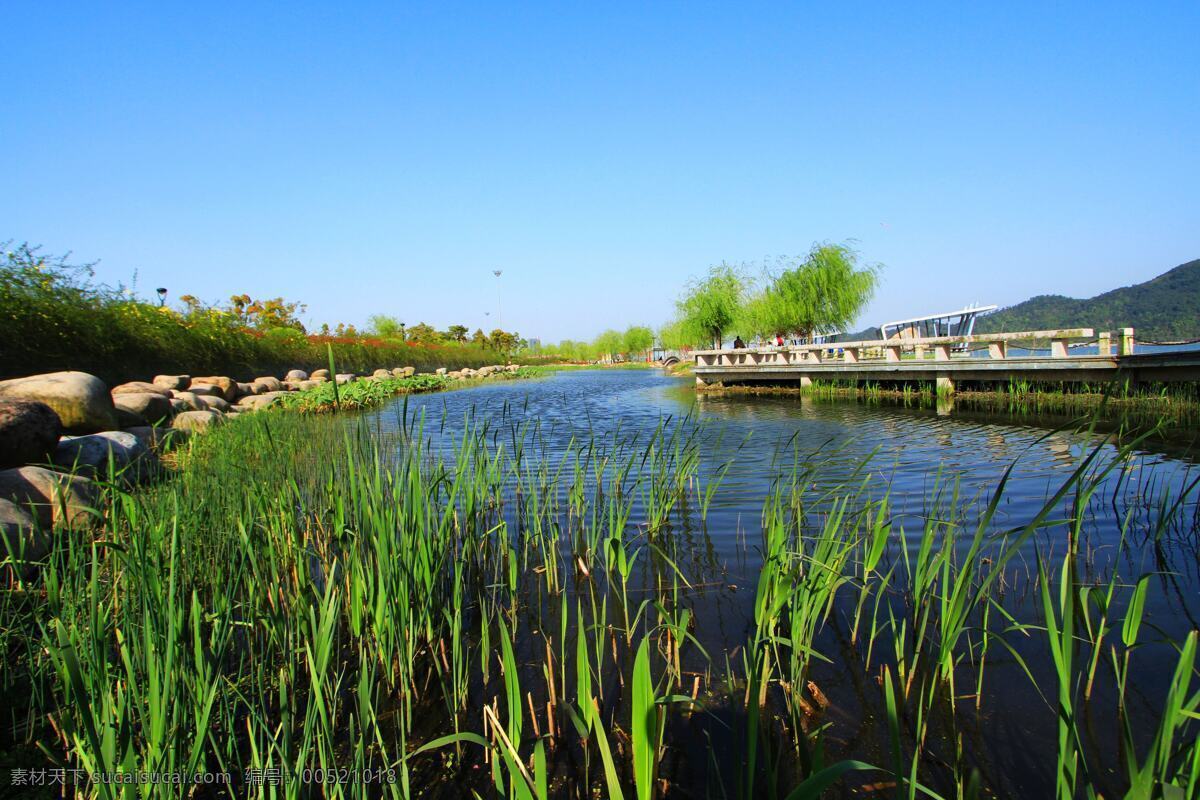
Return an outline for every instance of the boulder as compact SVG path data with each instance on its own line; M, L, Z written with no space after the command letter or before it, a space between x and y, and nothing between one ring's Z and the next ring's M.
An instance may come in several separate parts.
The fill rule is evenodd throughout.
M309 382L318 385L329 382L329 378L323 377L314 377L309 379Z
M224 393L220 387L208 384L195 384L194 382L188 391L195 395L203 397L220 397L224 400Z
M0 381L0 399L17 399L38 401L46 404L57 414L65 431L76 433L87 433L114 428L116 421L116 416L111 397L104 383L97 377L84 372L66 371Z
M198 385L204 385L213 386L218 388L223 399L231 402L235 400L237 396L237 383L229 377L219 376L210 376L193 378L191 384L193 392Z
M149 393L160 394L164 396L169 396L171 390L148 382L140 381L134 381L115 386L111 391L112 396L135 393Z
M244 397L250 395L256 395L264 391L260 384L239 382L237 385L238 392L237 393L238 398Z
M8 499L0 498L0 560L8 557L11 549L12 556L28 560L35 560L41 558L49 548L50 539L47 533L37 522L28 509ZM0 576L8 578L4 571L0 571Z
M284 388L282 382L277 378L270 376L256 378L252 383L260 385L263 387L263 391L280 391Z
M301 386L304 381L298 380L285 380L283 383L283 387L285 391L294 392L300 390Z
M176 414L185 411L194 410L186 400L179 398L172 398L170 401L172 409L172 414Z
M142 426L148 424L148 421L139 415L118 407L116 410L116 428L122 430L132 427Z
M475 377L477 373L475 369L469 368L464 368L459 371L460 377L466 378Z
M416 368L411 366L406 366L402 368L402 378L409 378L413 377L416 373Z
M62 426L58 416L50 406L39 401L27 400L0 400L0 468L14 467L36 462L45 462L50 460L62 431Z
M387 379L393 377L392 371L385 369L375 369L372 377L379 379Z
M127 429L123 432L136 436L146 448L152 452L161 452L184 435L182 431L176 429L164 427L144 426Z
M340 373L336 375L336 382L338 385L342 385L354 382L357 376L352 373Z
M505 367L505 370L510 373L515 373L519 371L521 367L517 364L510 364Z
M234 408L246 411L255 411L275 404L280 393L270 393L272 394L246 397L240 399Z
M309 379L318 380L322 379L327 380L331 379L331 372L327 369L317 369L310 374Z
M309 377L308 373L299 369L292 369L285 376L285 381L289 380L294 381L300 381L307 380Z
M203 432L219 424L222 420L222 415L218 412L206 410L190 411L177 414L172 423L173 428L189 432Z
M0 471L0 498L7 499L29 513L45 529L61 524L74 525L96 519L89 512L96 504L98 493L94 484L86 478L75 475L68 475L39 467L28 466Z
M442 377L446 376L448 373L447 368L441 367L436 369L435 374Z
M202 410L218 411L223 413L230 410L231 404L223 398L218 396L200 396L198 400Z
M103 477L108 475L110 455L114 471L124 471L136 462L150 454L149 448L139 437L127 431L110 431L97 434L78 436L66 436L61 439L55 453L54 462L63 469L89 476L98 475ZM124 476L135 479L140 477L146 465L139 464L135 474Z
M299 389L303 391L315 388L321 384L321 381L317 381L309 379L311 380L300 381L298 385Z
M134 415L143 422L139 424L156 424L170 417L172 412L171 405L171 399L156 393L129 393L114 396L113 401L118 411L124 411ZM122 427L136 427L139 425L125 425Z
M153 384L158 387L169 390L187 390L192 379L187 375L158 375L153 378Z
M189 391L173 391L173 399L182 402L184 406L183 410L190 410L192 411L203 410L199 401L200 396ZM178 407L175 412L178 413Z
M390 371L391 376L397 378L401 378L405 377L404 373L404 369L399 367L395 368Z

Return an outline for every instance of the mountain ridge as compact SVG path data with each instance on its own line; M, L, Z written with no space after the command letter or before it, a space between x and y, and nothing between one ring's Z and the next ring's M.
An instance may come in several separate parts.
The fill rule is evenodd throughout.
M1179 265L1145 282L1117 288L1089 298L1073 298L1062 295L1039 295L979 318L975 328L977 333L1087 327L1097 330L1115 330L1122 327L1134 327L1137 339L1144 341L1180 341L1200 338L1200 258Z

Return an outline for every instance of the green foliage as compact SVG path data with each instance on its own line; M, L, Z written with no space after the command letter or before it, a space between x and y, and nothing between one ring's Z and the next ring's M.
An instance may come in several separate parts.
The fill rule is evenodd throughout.
M388 338L405 339L404 323L395 317L382 314L376 314L368 318L368 330L371 335L381 338Z
M443 342L442 335L432 326L424 322L420 322L408 328L405 333L405 338L409 341L419 344L428 345L435 345Z
M1055 295L1041 295L978 319L976 331L982 333L1088 327L1099 331L1133 326L1138 339L1155 341L1178 341L1200 337L1200 258L1180 265L1146 282L1113 290L1088 299L1078 299Z
M621 352L623 341L621 333L613 329L609 329L601 333L595 340L594 345L597 352L601 357L615 358Z
M658 341L663 348L679 350L695 346L699 342L689 339L684 325L676 319L660 327L658 334Z
M723 263L711 268L706 278L690 282L686 288L685 293L677 303L678 320L683 337L694 342L709 341L718 349L721 345L724 334L729 331L741 314L749 284L747 279L730 265Z
M1011 795L1005 772L975 769L1017 753L1027 765L1026 787L1056 782L1061 796L1195 798L1200 774L1197 632L1167 625L1159 572L1131 580L1124 544L1136 527L1190 534L1193 492L1138 495L1145 520L1126 515L1105 591L1101 565L1076 573L1092 517L1085 511L1107 478L1140 462L1140 439L1118 447L1099 441L1026 524L1006 519L1008 472L992 487L990 500L959 498L955 484L932 486L925 523L905 532L886 493L878 497L870 460L842 478L828 475L829 448L776 468L757 526L762 555L749 630L740 655L711 660L689 630L701 603L679 564L706 578L720 567L691 560L705 519L689 498L706 493L698 429L660 427L647 440L618 433L570 442L562 454L539 451L540 431L497 409L467 426L447 450L433 443L434 417L402 415L386 429L373 417L266 412L236 419L175 450L176 475L131 493L104 482L96 536L62 529L38 558L0 549L9 584L0 597L0 678L10 710L0 748L14 765L116 773L229 771L237 782L231 791L185 791L185 796L308 796L238 781L248 770L276 770L286 787L300 786L307 768L383 769L394 781L328 783L328 797L492 796L531 798L689 796L815 798L828 795L967 798ZM179 797L179 786L147 783L136 792L102 783L79 789L91 797ZM820 675L851 683L856 701L826 710ZM1042 537L1052 537L1057 570L1037 551L1037 573L1014 568ZM994 712L1023 691L1041 693L1050 707L1022 701L1018 711ZM1023 722L1017 738L975 734L1014 718ZM587 481L611 476L621 492L585 491ZM707 759L710 792L688 791ZM1059 728L1059 747L1021 747ZM849 758L864 750L890 763L883 769ZM625 587L632 578L644 600L631 610ZM1153 666L1150 647L1178 653ZM562 536L571 519L588 521Z
M653 347L655 339L653 330L647 326L632 325L622 335L622 352L631 359L639 358L647 351Z
M373 378L358 380L339 386L333 381L324 382L313 388L284 395L281 399L282 407L308 412L325 412L340 409L364 409L382 405L397 395L425 393L445 390L460 385L474 385L456 383L445 377L434 374L418 374L407 378ZM496 372L486 380L527 379L545 375L544 368L533 366L523 366L515 372Z
M647 326L631 325L622 332L611 328L603 332L590 342L570 340L564 340L557 344L543 346L533 351L539 355L577 362L591 362L605 360L645 361L647 352L654 346L655 338L653 330Z
M795 334L807 339L816 334L836 332L850 326L873 295L878 282L878 267L871 265L859 266L857 253L847 245L822 244L814 246L802 261L784 260L780 262L781 271L743 306L739 326L748 334L772 335L777 334Z
M364 373L380 367L413 366L420 369L475 367L496 362L496 353L485 347L441 346L416 346L397 340L359 337L351 326L337 325L338 336L307 336L293 315L303 306L277 298L257 302L245 295L234 295L229 307L208 307L191 295L182 295L180 310L141 300L130 289L93 284L91 265L72 265L67 258L45 255L36 247L9 244L0 261L0 341L4 342L0 378L63 370L87 371L111 383L148 378L157 373L222 374L239 379L282 373L291 368L315 369L327 362L327 345L331 347L340 369Z

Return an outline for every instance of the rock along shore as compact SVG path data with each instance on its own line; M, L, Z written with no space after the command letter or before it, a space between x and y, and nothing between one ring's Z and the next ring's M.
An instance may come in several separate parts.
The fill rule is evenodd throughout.
M157 375L151 380L125 383L111 388L94 375L73 371L48 373L0 381L0 537L0 560L10 552L17 561L34 562L46 552L53 529L89 527L101 518L94 510L101 493L95 481L112 478L129 484L143 481L159 472L159 455L171 444L240 416L275 406L287 394L314 388L332 380L342 385L354 382L414 377L417 371L412 366L377 370L368 378L349 373L333 375L326 369L289 371L283 378L265 376L243 383L224 376ZM496 365L455 371L437 370L436 375L452 382L518 371L518 365Z

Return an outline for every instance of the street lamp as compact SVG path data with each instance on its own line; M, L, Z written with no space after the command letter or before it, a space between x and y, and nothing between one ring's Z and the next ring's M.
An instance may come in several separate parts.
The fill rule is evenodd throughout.
M159 298L160 307L164 306L168 291L167 288L161 288L161 287L156 290L156 292Z
M497 279L497 291L498 329L502 329L502 320L501 299L499 278L500 278L503 270L494 270L493 273Z

